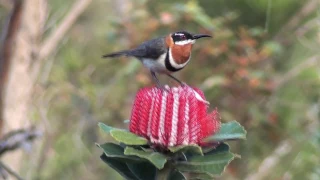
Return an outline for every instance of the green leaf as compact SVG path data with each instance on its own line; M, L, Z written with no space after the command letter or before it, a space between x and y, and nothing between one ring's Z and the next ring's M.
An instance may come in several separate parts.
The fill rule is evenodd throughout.
M156 174L156 170L155 166L154 166L150 163L146 161L145 162L129 163L127 163L128 168L131 170L131 171L138 179L143 180L150 180L155 179Z
M98 125L100 128L101 129L105 132L108 133L110 133L111 130L116 129L118 128L114 128L105 124L101 122L99 122Z
M124 148L119 145L112 143L106 143L102 144L97 144L98 147L102 149L103 149L104 153L109 157L118 157L125 156L123 152L124 152Z
M203 155L203 153L201 147L197 145L181 145L179 146L169 147L169 150L173 153L181 152L186 153L190 153L194 154Z
M205 142L220 141L232 140L239 139L246 139L246 131L238 122L234 121L231 122L222 124L220 130L215 134L209 137L204 140Z
M213 154L223 152L229 152L230 148L228 144L227 143L223 143L223 142L221 143L216 147L212 149L209 151L205 152L205 155L209 154Z
M215 177L207 173L190 173L190 180L211 180Z
M116 159L125 161L126 162L136 161L140 161L142 160L138 158L133 156L128 156L124 154L124 148L119 145L112 143L106 143L104 144L98 144L96 145L102 149L103 149L104 153L107 157Z
M130 155L137 156L141 158L143 158L149 161L155 166L159 169L162 169L167 161L166 157L164 155L157 152L146 152L142 150L140 150L130 147L126 147L124 153L126 155Z
M122 176L126 179L135 180L140 180L131 172L126 163L116 160L118 159L111 158L106 156L106 154L103 154L99 157L112 168L115 170Z
M234 159L234 155L228 151L221 151L223 152L219 152L212 154L208 154L204 156L197 156L189 158L187 162L185 161L178 162L176 165L176 168L181 171L186 172L203 173L207 173L211 175L221 175L227 165Z
M154 149L150 148L151 147L146 147L140 146L139 148L144 151L147 152L154 152Z
M180 171L174 170L172 172L171 170L170 176L169 174L168 180L186 180L186 178Z
M138 136L137 135L127 131L115 129L112 129L110 132L111 136L116 140L119 142L123 143L127 145L144 145L148 144L148 140L142 137Z

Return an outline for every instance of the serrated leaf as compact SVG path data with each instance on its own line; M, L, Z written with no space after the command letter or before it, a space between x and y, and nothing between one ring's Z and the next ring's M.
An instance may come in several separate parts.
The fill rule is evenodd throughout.
M157 152L146 152L142 150L140 150L130 147L126 147L124 153L126 155L130 155L137 156L141 158L143 158L149 161L150 162L159 169L162 169L167 161L166 157L164 155Z
M156 173L156 167L154 166L149 162L145 161L146 162L131 163L127 163L127 165L131 172L140 180L150 180L155 179Z
M172 172L171 170L170 176L169 174L168 180L186 180L186 178L180 171L174 170Z
M246 139L246 131L238 122L234 121L231 122L222 124L220 130L215 134L205 139L204 142L221 141L231 140L240 139Z
M104 154L103 153L100 157L102 160L112 168L115 170L122 176L126 179L135 180L139 180L130 170L127 166L127 164L123 162L119 161L116 159L108 157Z
M228 152L220 152L203 156L197 156L189 158L187 162L185 161L179 162L176 164L176 168L181 171L185 172L204 173L208 173L211 175L221 175L227 165L234 159L234 155L231 153L227 151Z
M101 129L105 132L107 133L111 133L109 132L114 129L118 129L119 128L115 128L107 125L101 122L99 122L98 125L100 128Z
M114 129L110 131L111 136L116 140L121 143L123 143L127 145L144 145L148 144L148 140L142 137L138 136L137 135L132 133L128 131L120 130L116 129Z
M181 152L186 153L188 153L186 152L199 155L203 155L203 153L201 147L197 145L181 145L179 146L169 147L169 150L173 153Z
M119 145L112 143L106 143L104 144L98 144L96 145L102 149L103 149L105 155L110 158L114 158L120 160L122 160L126 162L136 161L140 161L143 160L133 156L128 156L124 154L124 148Z

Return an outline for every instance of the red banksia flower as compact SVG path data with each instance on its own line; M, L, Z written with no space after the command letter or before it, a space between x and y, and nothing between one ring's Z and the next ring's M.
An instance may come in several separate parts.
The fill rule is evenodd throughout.
M203 92L199 89L186 86L184 87L177 87L171 88L165 91L155 87L142 89L137 93L132 110L129 128L131 132L149 139L152 143L167 147L172 146L194 144L202 145L202 139L217 132L220 127L219 115L216 109L212 113L207 113L208 103L205 99Z

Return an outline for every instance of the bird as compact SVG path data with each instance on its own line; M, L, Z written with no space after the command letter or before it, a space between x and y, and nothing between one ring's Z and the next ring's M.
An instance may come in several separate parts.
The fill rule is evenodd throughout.
M101 56L104 58L114 58L122 56L133 57L141 61L144 66L149 69L152 77L158 86L162 87L156 73L161 74L165 74L176 81L182 85L186 85L184 83L172 75L172 73L182 70L189 62L191 58L191 53L193 45L196 41L198 39L206 37L213 37L206 34L193 34L186 31L176 31L178 32L171 33L165 36L160 37L146 41L139 45L134 49L124 50L108 54Z

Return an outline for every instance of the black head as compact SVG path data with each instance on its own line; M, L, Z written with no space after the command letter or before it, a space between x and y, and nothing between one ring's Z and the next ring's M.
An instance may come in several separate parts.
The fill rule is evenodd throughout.
M180 31L173 33L171 36L174 42L174 43L185 42L194 43L196 39L202 38L205 37L211 37L210 35L200 34L192 34L188 32L184 31Z

